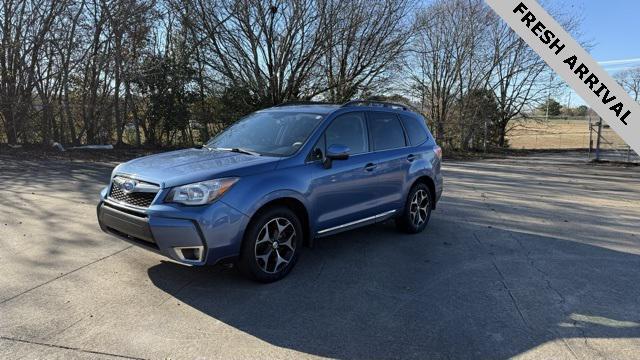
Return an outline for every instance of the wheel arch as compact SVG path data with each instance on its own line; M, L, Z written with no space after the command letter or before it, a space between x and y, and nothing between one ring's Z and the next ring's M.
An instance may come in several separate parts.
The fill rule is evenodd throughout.
M278 206L287 207L297 215L303 228L304 237L303 242L306 245L311 245L312 243L310 218L308 209L302 201L292 196L283 196L281 197L273 198L262 204L253 214L250 218L249 223L255 219L260 214L268 209Z

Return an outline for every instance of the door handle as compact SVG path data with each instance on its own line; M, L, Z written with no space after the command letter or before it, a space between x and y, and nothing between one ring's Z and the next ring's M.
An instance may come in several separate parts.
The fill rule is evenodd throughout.
M413 162L416 158L417 157L413 154L411 154L407 156L407 160L410 162Z
M374 170L377 166L378 165L371 163L369 163L365 165L365 170L370 172Z

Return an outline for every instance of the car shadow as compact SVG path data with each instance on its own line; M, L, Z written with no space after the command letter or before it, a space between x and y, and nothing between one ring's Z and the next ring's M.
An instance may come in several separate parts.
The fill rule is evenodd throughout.
M640 337L640 289L639 256L633 254L546 236L438 218L437 214L424 234L399 236L391 223L380 224L322 239L314 249L307 249L291 274L280 282L264 285L244 280L235 270L222 267L208 268L189 268L166 261L148 269L148 274L153 284L178 300L213 318L273 345L313 355L344 359L393 358L509 358L540 346L552 344L568 354L581 351L589 339Z

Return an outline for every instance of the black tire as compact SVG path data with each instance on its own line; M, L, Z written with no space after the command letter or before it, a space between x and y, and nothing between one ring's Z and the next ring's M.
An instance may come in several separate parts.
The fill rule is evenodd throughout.
M428 187L423 183L416 183L411 189L408 194L402 214L396 218L396 225L399 230L411 234L421 233L426 227L430 218L432 207L432 194ZM418 203L416 206L416 200Z
M252 220L245 231L240 257L237 263L239 270L246 276L255 281L266 283L277 281L286 276L294 266L302 249L304 236L300 221L293 211L283 206L275 206L259 212ZM290 239L291 243L287 244Z

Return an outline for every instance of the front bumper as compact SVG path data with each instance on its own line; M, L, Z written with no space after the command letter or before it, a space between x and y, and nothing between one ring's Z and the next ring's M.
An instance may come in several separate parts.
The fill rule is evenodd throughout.
M207 206L193 207L187 207L171 204L159 204L150 206L146 211L134 211L103 198L97 208L98 222L103 231L136 245L161 254L175 261L188 265L195 265L214 264L224 259L236 257L239 253L244 230L248 221L246 216L220 201L214 203Z

